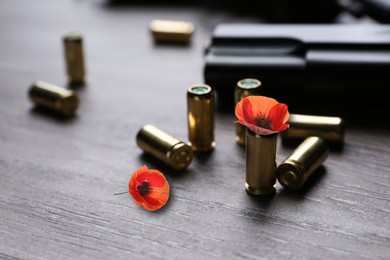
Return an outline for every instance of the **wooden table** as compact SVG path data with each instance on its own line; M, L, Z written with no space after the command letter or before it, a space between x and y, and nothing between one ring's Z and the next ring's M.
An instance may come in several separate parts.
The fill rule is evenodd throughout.
M187 141L186 91L189 86L203 81L203 50L213 28L219 22L244 20L227 13L192 7L157 7L137 5L111 6L101 1L26 1L3 0L0 6L0 259L326 259L390 259L390 132L387 126L347 125L344 148L340 151L332 151L323 168L304 189L291 193L278 184L276 195L266 198L253 197L245 192L245 150L235 143L234 113L216 112L216 149L212 154L196 156L186 172L176 173L159 161L144 154L136 144L135 135L144 124L152 124L181 140ZM68 30L78 30L83 34L88 82L86 87L75 89L81 101L76 117L66 120L36 109L26 96L33 81L40 80L66 87L65 66L61 36ZM149 212L137 206L129 194L114 196L117 192L126 191L131 173L142 165L163 171L171 186L170 200L161 210ZM148 23L155 18L194 21L196 28L190 46L155 45L148 30ZM278 162L291 153L293 147L285 147L279 142ZM248 17L244 21L256 21Z

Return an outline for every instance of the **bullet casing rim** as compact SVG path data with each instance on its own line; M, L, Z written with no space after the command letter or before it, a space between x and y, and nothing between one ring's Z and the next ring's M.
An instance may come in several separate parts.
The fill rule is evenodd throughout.
M284 161L277 167L276 172L276 174L278 181L282 186L291 190L295 190L301 187L306 181L306 176L304 173L302 164L294 160L290 160L288 159ZM290 171L295 173L295 174L298 178L297 184L295 185L288 185L290 184L284 182L283 179L283 174Z
M184 170L188 168L192 161L193 157L193 151L191 146L181 141L171 147L171 149L166 153L167 159L172 167L177 170ZM187 162L181 166L179 166L179 164L175 159L175 153L176 153L183 149L187 149L189 152L187 158L189 158L190 159L184 161Z

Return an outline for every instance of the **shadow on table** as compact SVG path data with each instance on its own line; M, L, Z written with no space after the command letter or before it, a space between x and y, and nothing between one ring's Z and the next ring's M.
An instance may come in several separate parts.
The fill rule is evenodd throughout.
M241 210L242 214L248 217L256 222L263 223L268 223L274 221L274 217L268 214L271 210L273 214L277 214L278 208L285 212L285 205L293 206L297 204L303 203L308 194L315 189L317 184L325 177L326 172L325 167L321 166L317 170L300 189L293 191L283 188L278 189L276 193L264 196L255 196L248 194L248 199L249 201L248 208Z
M44 107L38 106L34 106L36 107L31 108L30 113L34 115L38 116L42 118L47 118L53 120L57 122L63 123L67 123L74 122L76 119L77 121L77 115L70 116L66 116L63 114L54 110L49 109Z
M317 187L315 186L320 183L326 175L326 169L322 164L308 179L304 185L298 189L296 190L290 190L286 188L282 187L278 193L278 195L282 198L286 198L290 200L299 201L305 199L306 196Z
M277 203L277 198L280 198L297 201L303 200L316 186L326 175L326 169L322 164L306 182L302 187L296 190L290 190L286 188L282 187L278 189L276 193L271 194L262 196L257 196L248 194L250 201L257 207L261 209L265 210L269 207L274 203Z
M247 193L249 199L253 206L257 209L261 209L265 211L270 207L273 201L276 197L277 195L278 194L274 193L268 195L258 196Z
M194 159L192 160L195 160L201 164L205 164L210 160L214 153L214 149L213 151L205 152L194 152Z

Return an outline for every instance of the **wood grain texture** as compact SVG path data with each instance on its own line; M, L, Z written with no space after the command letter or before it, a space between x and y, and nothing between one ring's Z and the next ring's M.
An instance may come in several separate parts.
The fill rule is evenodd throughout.
M2 0L0 7L0 259L299 259L390 259L390 132L388 127L382 126L365 127L358 124L348 125L344 147L339 151L332 151L324 165L302 190L290 193L278 185L276 194L268 198L255 198L245 193L245 150L235 143L234 114L219 111L216 116L216 150L208 155L197 155L187 171L178 173L142 152L136 145L135 136L142 125L150 123L182 140L187 141L186 92L188 86L203 81L203 48L215 24L224 21L240 21L239 17L220 12L187 7L109 6L100 1L24 1ZM66 87L66 81L61 36L65 31L74 29L83 32L88 82L85 88L75 89L82 101L76 117L66 120L34 108L27 98L27 90L34 81L39 80ZM164 172L171 186L171 196L167 205L159 211L148 212L136 206L130 195L113 196L116 192L126 191L131 172L144 164ZM196 29L190 46L155 45L147 28L149 21L156 18L194 21ZM291 152L293 148L282 146L279 141L279 162Z

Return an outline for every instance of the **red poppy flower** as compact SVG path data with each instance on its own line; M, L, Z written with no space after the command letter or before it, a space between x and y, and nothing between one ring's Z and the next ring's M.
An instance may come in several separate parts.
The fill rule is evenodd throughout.
M129 184L129 191L132 196L136 202L136 206L143 206L146 210L153 211L157 210L164 206L167 202L169 197L170 187L164 175L160 171L156 170L150 170L144 165L135 171L131 177Z
M279 132L284 130L288 128L290 124L286 124L290 116L287 105L279 102L272 98L267 97L263 96L250 96L245 98L238 102L235 109L235 113L238 119L235 123L239 123L247 127L254 132L261 135L267 135Z

